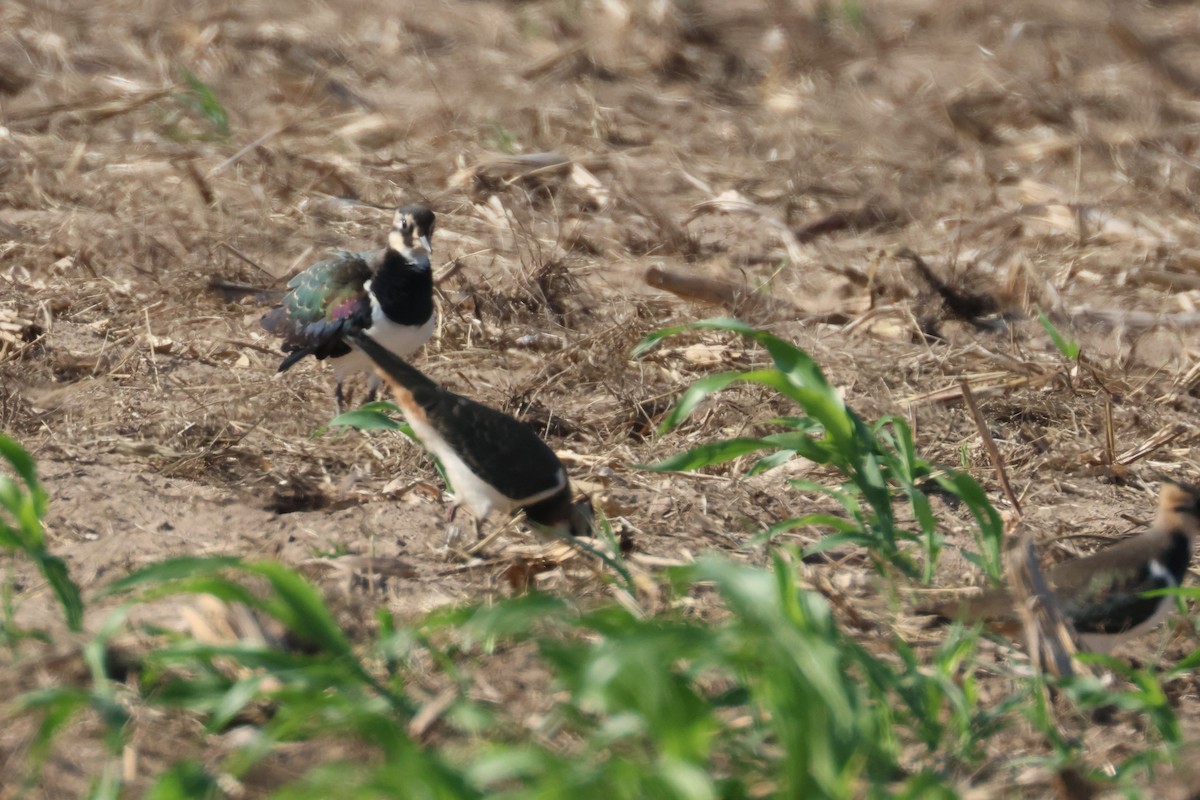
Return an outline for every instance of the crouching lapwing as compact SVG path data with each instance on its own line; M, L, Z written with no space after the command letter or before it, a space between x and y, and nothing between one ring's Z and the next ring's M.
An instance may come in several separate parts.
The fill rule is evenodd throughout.
M431 336L436 326L430 253L436 215L422 206L404 206L397 210L384 250L363 252L341 251L296 275L288 284L289 290L279 305L262 318L264 329L282 338L281 350L287 354L277 369L282 373L307 355L332 359L336 378L336 396L339 412L344 406L343 380L355 371L371 372L369 395L373 397L381 381L372 371L370 360L352 349L343 339L343 334L365 331L386 350L405 357L417 351Z
M459 502L473 511L477 536L482 520L494 510L509 514L521 508L529 525L545 538L563 538L591 535L593 516L590 501L572 502L570 481L562 462L531 426L511 416L443 388L366 333L347 332L345 338L374 362L379 376L391 386L399 408L426 449L439 460Z
M1089 556L1059 563L1045 573L1065 617L1073 623L1081 645L1092 652L1109 653L1120 644L1153 630L1168 616L1176 601L1175 596L1145 596L1147 592L1179 586L1188 570L1200 525L1200 496L1195 488L1168 481L1160 486L1158 510L1151 530L1120 541ZM918 609L916 613L931 614L946 620L984 621L1003 631L1015 631L1017 616L1008 592L996 588L973 597Z

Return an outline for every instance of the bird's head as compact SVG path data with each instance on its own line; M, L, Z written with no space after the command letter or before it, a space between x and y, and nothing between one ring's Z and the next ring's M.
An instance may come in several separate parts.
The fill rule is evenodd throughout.
M575 537L591 536L593 532L595 523L595 511L590 498L586 496L571 504L568 522L570 534Z
M569 491L565 491L548 505L526 508L526 521L541 537L547 540L591 536L594 528L595 514L590 498L586 497L576 502L569 502Z
M1156 527L1167 529L1181 529L1193 538L1200 533L1200 488L1180 482L1166 480L1161 483Z
M397 209L394 216L393 226L388 238L388 243L390 248L411 258L423 256L427 258L432 252L431 240L437 220L433 211L423 206L404 206Z

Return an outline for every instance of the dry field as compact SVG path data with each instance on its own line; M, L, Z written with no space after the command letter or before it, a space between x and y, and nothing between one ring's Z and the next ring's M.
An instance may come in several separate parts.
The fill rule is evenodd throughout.
M729 390L668 437L653 432L681 390L700 375L764 363L764 354L727 335L688 334L635 361L632 346L656 328L719 314L739 314L809 351L865 419L896 413L909 418L928 459L969 469L1006 508L960 386L968 380L1005 461L1028 526L1058 554L1146 525L1159 473L1200 480L1194 413L1200 408L1200 194L1200 16L1189 2L1124 3L1118 20L1097 2L635 2L631 0L232 2L9 0L0 12L0 428L33 451L51 496L50 543L86 591L154 560L186 553L278 558L305 571L355 631L384 603L402 616L511 593L522 580L590 602L607 594L585 561L542 549L515 523L476 554L446 546L445 503L429 458L397 435L320 430L333 414L331 374L310 361L277 378L278 351L257 323L264 308L209 291L214 278L275 287L330 248L378 246L389 216L348 202L424 202L437 210L438 333L416 361L442 383L536 423L631 546L631 564L643 574L715 549L760 564L766 550L743 546L770 523L813 511L824 501L787 488L785 478L833 479L803 460L749 479L736 468L668 477L635 469L705 440L764 432L788 408L763 388ZM869 647L897 635L936 642L912 619L858 553L803 568L803 581L828 593ZM226 744L186 718L141 718L129 783L135 791L181 752L207 759ZM1013 764L1042 745L1018 733L1001 739L987 775L962 775L962 791L1048 793L1051 773ZM40 797L78 796L104 752L87 720L74 728L51 760ZM84 676L64 643L58 661L1 656L3 695ZM1146 737L1135 717L1089 731L1090 764L1119 762ZM1198 648L1200 636L1183 624L1127 649L1140 663L1173 662ZM53 626L49 591L21 565L13 567L19 623ZM491 689L518 714L545 706L536 684L505 676L521 664L498 663ZM1187 730L1200 734L1200 682L1180 677L1167 690ZM18 769L32 729L19 723L0 731L0 773ZM1083 348L1081 364L1066 363L1036 319L1038 306ZM163 604L158 624L203 628L206 609ZM949 541L970 542L967 515L939 505ZM937 585L980 580L948 550ZM261 792L305 767L300 755L248 788ZM789 538L807 545L823 533L805 529Z

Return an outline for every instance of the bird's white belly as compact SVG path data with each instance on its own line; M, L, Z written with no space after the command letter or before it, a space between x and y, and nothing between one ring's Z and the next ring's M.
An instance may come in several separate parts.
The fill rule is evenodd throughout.
M465 505L482 520L494 509L507 514L516 508L535 503L560 491L566 481L566 473L560 469L554 485L528 498L510 498L476 475L460 457L427 421L410 416L408 420L414 432L424 445L440 462L452 487L456 500ZM513 464L511 468L520 469L520 464Z
M421 326L401 325L393 322L382 314L376 301L372 298L373 304L372 319L377 321L365 332L373 339L385 348L402 358L406 358L415 352L431 338L436 326L436 313ZM357 371L374 373L374 365L370 358L355 348L349 354L335 358L332 362L338 378L342 378Z
M426 421L409 417L409 423L422 443L440 462L453 489L456 499L465 505L482 520L493 510L508 512L515 508L515 503L486 482L478 478L458 455Z

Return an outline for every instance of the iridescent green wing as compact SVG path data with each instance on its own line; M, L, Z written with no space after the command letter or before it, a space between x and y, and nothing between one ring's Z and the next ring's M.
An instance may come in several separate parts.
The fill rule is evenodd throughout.
M1145 597L1145 593L1175 585L1164 569L1152 570L1148 563L1129 570L1098 574L1075 594L1062 600L1063 610L1080 633L1118 633L1129 630L1151 618L1163 602L1163 597Z
M339 251L331 258L314 264L294 277L288 284L289 290L279 305L262 319L264 329L282 338L281 349L290 354L279 367L284 370L309 353L319 358L344 355L350 350L342 340L342 334L348 327L357 330L370 325L371 307L365 284L373 275L369 259L372 254Z
M1087 558L1065 562L1051 569L1049 575L1064 611L1072 620L1077 630L1084 633L1116 633L1131 629L1153 617L1164 599L1160 597L1146 597L1144 593L1180 585L1192 558L1191 539L1182 530L1169 530L1125 539Z

